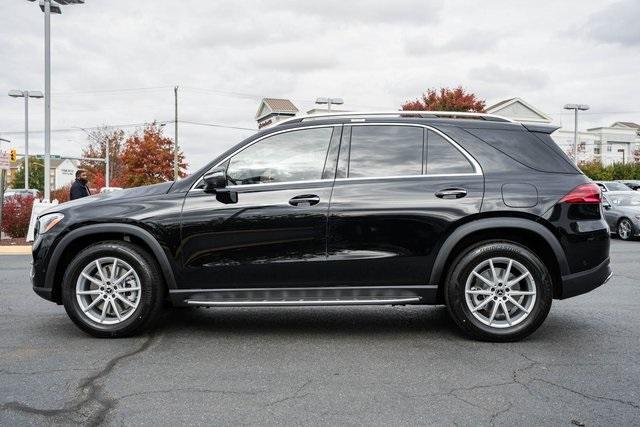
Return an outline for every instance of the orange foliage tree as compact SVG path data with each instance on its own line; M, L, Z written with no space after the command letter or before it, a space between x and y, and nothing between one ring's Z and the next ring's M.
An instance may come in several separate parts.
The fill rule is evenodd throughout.
M486 104L485 100L478 99L475 94L466 91L461 85L454 89L442 88L438 90L434 89L428 89L420 98L413 101L408 101L400 106L402 110L443 111L472 112L479 112L481 113L485 111Z
M125 132L121 129L116 129L112 130L104 126L89 133L90 143L82 151L82 156L85 157L105 159L106 155L106 147L109 146L109 160L110 186L115 187L121 187L124 181L125 171L125 165L122 159L122 155L125 145ZM89 183L91 187L99 189L104 186L105 166L105 162L95 161L82 161L81 168L87 171Z
M162 127L154 123L145 127L141 133L137 131L125 141L125 147L122 154L122 160L125 170L123 181L124 187L132 187L153 184L173 180L174 176L173 169L174 154L173 149L173 139L163 136ZM183 153L178 151L178 168L180 177L186 176L185 170L187 166Z

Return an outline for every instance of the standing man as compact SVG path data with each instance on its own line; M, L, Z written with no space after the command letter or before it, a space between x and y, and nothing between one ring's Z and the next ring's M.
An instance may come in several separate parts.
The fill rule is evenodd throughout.
M76 178L71 187L70 192L70 200L80 199L91 195L90 191L87 185L88 181L86 171L81 169L76 172L75 177Z

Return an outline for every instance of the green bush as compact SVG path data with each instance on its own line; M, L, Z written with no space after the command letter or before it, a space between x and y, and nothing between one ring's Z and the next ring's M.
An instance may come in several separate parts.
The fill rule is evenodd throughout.
M599 161L591 161L589 162L582 162L579 166L583 173L592 179L597 181L618 180L640 180L640 163L615 163L604 167Z

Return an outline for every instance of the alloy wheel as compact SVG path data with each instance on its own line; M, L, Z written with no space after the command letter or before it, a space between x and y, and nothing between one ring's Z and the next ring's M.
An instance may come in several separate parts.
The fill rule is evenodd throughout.
M505 257L495 257L483 261L472 270L467 279L465 286L465 300L468 308L474 317L485 325L496 328L506 328L514 326L525 320L531 312L536 301L536 288L534 279L530 271L521 263L513 259Z
M77 279L75 292L77 301L82 312L90 319L100 324L107 325L112 325L120 323L126 320L136 311L141 299L141 282L135 270L125 261L116 257L102 257L91 262L84 267Z
M632 226L629 220L625 219L624 219L619 223L618 230L618 235L619 235L621 239L626 240L630 238L632 233Z

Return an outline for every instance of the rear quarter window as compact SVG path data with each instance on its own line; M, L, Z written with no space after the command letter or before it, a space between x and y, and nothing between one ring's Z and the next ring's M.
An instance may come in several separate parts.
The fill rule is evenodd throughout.
M566 155L547 134L536 135L532 132L525 130L485 129L465 129L469 132L523 165L539 171L555 173L570 173L575 174L580 172Z

